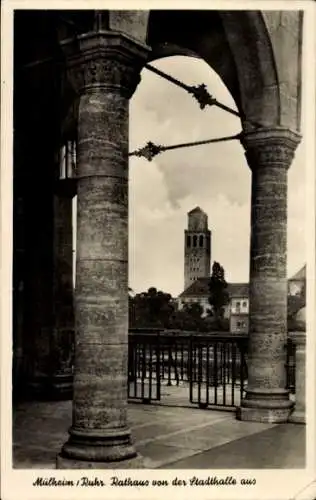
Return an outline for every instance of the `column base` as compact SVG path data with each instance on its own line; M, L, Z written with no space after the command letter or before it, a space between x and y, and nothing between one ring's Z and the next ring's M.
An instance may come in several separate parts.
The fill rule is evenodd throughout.
M241 405L236 412L236 419L244 421L249 421L265 423L284 423L288 422L291 413L293 409L294 403L288 399L284 399L278 400L265 398L267 399L246 399L242 400Z
M304 411L300 411L294 410L289 417L288 422L293 423L306 425L306 416Z
M51 383L51 392L52 398L57 399L72 399L73 395L73 374L60 374L54 376Z
M61 454L59 454L56 459L56 469L141 469L145 468L144 463L143 457L137 454L134 458L127 459L118 461L108 461L100 462L66 458Z
M26 393L29 399L50 400L65 400L72 399L73 391L73 374L59 374L52 376L44 376L44 375L34 378L27 383Z
M126 466L128 468L137 467L138 460L138 456L132 442L130 431L128 428L109 429L105 430L101 429L81 429L72 427L69 431L70 436L68 441L63 446L61 452L57 458L57 468L123 468ZM135 464L134 466L129 466L129 461Z

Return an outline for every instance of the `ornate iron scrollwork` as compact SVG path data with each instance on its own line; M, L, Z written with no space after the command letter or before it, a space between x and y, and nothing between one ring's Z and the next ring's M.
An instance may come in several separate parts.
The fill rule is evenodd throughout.
M203 109L208 105L210 106L216 104L216 99L211 96L207 90L206 85L202 83L203 84L201 84L197 86L192 86L189 91L198 102L200 106L201 109Z
M149 141L143 148L141 148L130 154L135 156L147 158L146 159L151 162L154 157L159 154L165 149L164 147L159 145L155 145L153 142Z

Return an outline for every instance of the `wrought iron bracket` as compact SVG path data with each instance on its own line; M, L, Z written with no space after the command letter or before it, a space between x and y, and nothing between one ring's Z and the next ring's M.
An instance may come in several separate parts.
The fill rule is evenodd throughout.
M239 140L243 134L239 133L232 136L228 136L187 143L176 144L167 146L157 145L150 141L142 148L129 153L129 156L134 156L147 158L146 159L151 162L155 156L165 151L196 146L201 145L223 142L234 140Z
M130 153L129 156L135 156L142 157L146 158L150 163L154 157L166 149L164 147L159 145L155 145L153 142L149 141L144 147L139 149L134 152Z
M220 102L208 92L206 85L203 83L196 86L191 86L187 85L175 78L169 75L149 64L146 64L145 67L148 70L156 74L164 79L181 88L192 95L196 99L200 106L200 109L204 109L208 106L215 106L239 118L243 121L245 118L241 113L226 105ZM256 129L262 127L260 123L249 121L249 123Z
M202 111L207 105L211 106L216 104L217 100L213 97L208 92L205 84L201 84L197 86L193 86L188 90L198 102Z

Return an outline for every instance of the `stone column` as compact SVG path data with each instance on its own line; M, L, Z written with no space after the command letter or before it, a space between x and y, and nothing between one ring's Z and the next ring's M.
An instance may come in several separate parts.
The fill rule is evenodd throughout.
M262 422L287 422L292 406L286 386L287 303L287 174L300 138L297 134L281 127L272 128L245 133L242 141L246 151L247 160L252 172L251 223L249 329L248 358L248 384L245 396L237 413L237 417L243 420Z
M22 294L26 302L25 311L25 325L23 325L23 361L25 365L24 374L27 384L27 391L30 397L37 397L51 399L70 397L72 389L72 356L74 344L74 328L72 272L72 238L71 199L59 197L54 192L54 184L51 178L45 180L41 177L41 190L30 186L27 195L25 219L26 249L25 254L25 289ZM53 170L53 163L48 166ZM50 151L47 147L47 157Z
M120 34L112 32L100 32L85 35L78 39L80 55L69 60L73 75L82 75L81 92L78 117L77 170L77 251L75 309L75 360L73 406L73 420L69 438L57 459L57 468L127 468L140 466L132 441L127 419L128 315L128 117L129 101L140 79L140 71L147 57L147 48Z
M53 303L53 276L54 272L53 261L54 244L53 183L52 174L54 166L53 161L53 146L47 141L41 141L42 137L38 137L39 144L36 148L36 143L30 142L33 147L33 155L31 149L25 150L25 167L32 165L29 174L25 181L24 219L25 223L24 282L23 297L25 302L23 324L23 353L25 388L25 393L32 397L49 397L53 370L52 359L52 347L54 318ZM43 158L45 158L45 169L43 169ZM38 186L38 178L41 182L40 190ZM33 157L35 149L37 151L36 158ZM41 175L40 168L44 171Z
M23 397L42 398L59 397L66 387L64 379L70 376L66 369L69 343L65 341L65 329L75 329L71 324L72 306L70 298L72 291L67 283L69 270L70 285L72 278L71 268L66 270L65 263L68 257L71 266L72 262L71 249L69 258L69 226L71 232L71 213L57 201L55 181L58 175L57 154L59 144L62 112L60 100L58 68L54 65L36 65L17 73L15 95L14 132L14 261L13 265L14 289L14 319L13 330L14 368L18 369L20 391L18 395ZM67 306L64 300L67 294Z
M73 299L73 259L72 236L72 197L54 195L54 233L53 237L54 245L53 264L54 268L53 279L53 297L54 321L51 358L52 356L52 372L51 389L52 395L59 398L71 396L72 391L74 345L74 322Z
M301 332L297 331L290 334L291 337L295 345L296 350L295 351L295 405L293 413L290 415L289 420L290 422L297 423L306 424L306 386L305 382L306 374L306 332Z

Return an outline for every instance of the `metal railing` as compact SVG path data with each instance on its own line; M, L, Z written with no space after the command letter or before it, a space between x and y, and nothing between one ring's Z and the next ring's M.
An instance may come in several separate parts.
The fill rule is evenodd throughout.
M241 334L232 334L214 333L210 334L175 332L160 330L138 330L134 329L129 332L128 393L128 398L132 400L139 400L145 403L153 401L160 401L163 395L162 386L180 386L188 388L187 397L189 402L202 408L210 406L237 407L244 396L248 378L247 357L248 336ZM287 375L287 387L291 393L295 394L295 347L290 338L287 345L286 365Z
M204 407L211 405L220 406L236 406L240 400L243 394L247 377L246 352L247 336L227 334L188 334L181 332L151 331L145 332L131 331L129 335L129 372L128 395L129 399L138 399L144 402L158 401L162 398L161 385L185 385L189 387L188 398L191 403Z

